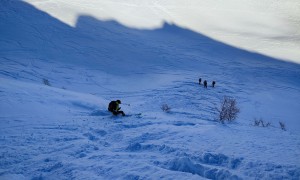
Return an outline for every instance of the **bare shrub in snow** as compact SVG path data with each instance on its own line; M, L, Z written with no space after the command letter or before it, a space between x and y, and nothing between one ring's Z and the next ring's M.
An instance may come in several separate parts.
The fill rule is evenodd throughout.
M281 129L285 131L286 131L285 123L284 123L280 121L279 124Z
M236 100L233 98L232 98L225 96L221 102L221 104L219 108L217 108L218 113L218 117L219 121L223 123L227 120L228 121L232 121L236 119L238 114L240 111L240 110L237 106Z
M48 86L52 86L51 85L48 79L43 78L43 83Z
M165 112L170 112L171 108L166 104L162 104L161 109Z
M254 126L259 126L260 124L261 119L259 120L255 118L254 121Z
M261 117L259 120L255 118L254 121L254 125L257 126L267 127L271 125L271 123L269 122L265 122Z
M270 126L272 124L269 122L267 122L265 126L266 127Z

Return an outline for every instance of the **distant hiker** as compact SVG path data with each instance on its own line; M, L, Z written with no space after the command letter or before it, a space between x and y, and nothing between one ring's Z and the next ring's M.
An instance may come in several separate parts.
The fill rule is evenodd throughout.
M207 81L205 79L204 84L204 88L207 88Z
M125 116L125 113L122 111L120 111L121 107L119 107L119 104L121 104L121 101L119 100L115 100L117 101L112 101L110 102L108 107L108 111L112 112L114 115L122 114L122 116Z
M215 87L216 82L214 80L212 83L212 87Z
M200 77L199 80L199 86L201 83L202 79Z

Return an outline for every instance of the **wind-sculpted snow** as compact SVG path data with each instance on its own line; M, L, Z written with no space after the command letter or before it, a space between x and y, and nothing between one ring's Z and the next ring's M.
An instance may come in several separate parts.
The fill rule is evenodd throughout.
M150 30L135 29L124 26L115 21L103 21L87 16L80 16L75 27L71 27L28 4L23 1L6 0L0 2L0 154L0 179L296 179L300 179L299 160L300 155L299 122L299 106L300 78L299 65L285 62L260 54L233 47L206 36L167 22L162 28ZM241 112L235 122L223 124L217 122L217 107L224 96L236 97ZM122 100L121 109L126 113L125 117L114 116L107 110L108 102L117 99ZM269 127L258 127L253 125L254 118L261 118L272 123ZM198 78L209 81L208 88L198 84ZM278 121L286 123L287 131L281 130ZM165 113L162 109L162 104L166 104L171 108ZM213 80L217 81L215 89L210 85Z
M257 178L272 179L282 177L290 179L296 179L300 176L297 167L258 162L253 162L247 157L235 157L220 153L207 152L207 149L213 148L203 139L199 138L185 126L178 126L178 121L165 121L159 118L155 119L146 116L142 119L134 116L115 121L109 115L87 116L69 117L62 119L57 118L46 124L22 121L18 121L19 127L1 126L5 128L1 136L1 146L5 148L1 149L1 176L10 178L16 176L13 174L20 174L27 178L56 178L63 179L91 177L105 178L118 177L126 178L131 177L138 178L159 178L168 177L179 178L191 177L196 178L196 176L211 179L238 179ZM193 144L199 141L207 147L196 150ZM196 128L200 132L210 127L209 123ZM222 127L217 131L221 134L225 133ZM23 133L5 133L8 130ZM206 133L201 136L212 136L211 133ZM21 145L28 148L17 149ZM81 111L86 111L86 108L82 107ZM173 129L172 125L181 129ZM178 174L174 172L181 172L184 174ZM218 138L218 134L212 137ZM166 173L166 169L172 172ZM183 136L189 137L180 139ZM181 118L186 117L181 114ZM247 147L246 143L242 147ZM24 131L23 127L27 127Z
M202 165L198 164L194 164L190 159L186 158L178 158L180 159L176 159L169 162L167 164L168 169L175 171L179 171L189 173L196 174L202 177L210 179L242 179L235 175L233 175L227 170L225 170L221 169L221 170L214 168L208 168Z

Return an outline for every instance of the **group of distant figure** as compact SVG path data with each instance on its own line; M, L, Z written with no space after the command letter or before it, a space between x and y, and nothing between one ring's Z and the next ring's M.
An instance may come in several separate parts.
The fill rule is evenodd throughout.
M207 80L203 80L205 81L203 82L204 88L207 88ZM200 77L199 79L199 85L203 84L202 83L202 79ZM216 82L214 81L212 81L212 87L215 87Z

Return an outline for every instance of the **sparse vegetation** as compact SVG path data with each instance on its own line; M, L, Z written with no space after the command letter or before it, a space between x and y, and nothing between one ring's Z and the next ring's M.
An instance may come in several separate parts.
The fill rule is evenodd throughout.
M162 104L161 109L165 112L170 112L171 108L166 104Z
M256 126L267 127L271 125L271 123L269 122L265 122L262 118L258 119L255 118L254 121L254 126Z
M51 85L48 79L43 78L43 83L48 86L52 86Z
M280 128L285 131L286 131L286 128L285 123L284 123L280 121L279 122Z
M268 122L264 121L261 117L260 119L255 118L254 121L254 126L267 127L271 126L277 128L279 127L273 126L272 126L270 122ZM286 128L285 123L284 123L280 121L279 122L280 128L285 131L286 131Z
M238 114L240 111L241 110L237 107L237 103L235 99L225 96L221 102L221 104L219 108L217 108L218 114L218 120L222 123L224 123L226 120L230 122L236 119Z
M259 126L260 124L260 120L259 120L255 118L254 121L254 126Z

